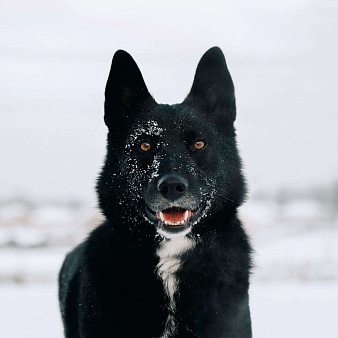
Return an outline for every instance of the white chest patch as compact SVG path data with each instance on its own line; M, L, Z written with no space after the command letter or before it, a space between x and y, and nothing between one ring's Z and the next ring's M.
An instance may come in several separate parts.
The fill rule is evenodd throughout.
M169 312L164 331L160 338L173 338L176 331L175 313L176 311L175 294L178 290L179 282L176 272L181 268L182 262L181 255L192 249L196 246L196 241L193 239L185 237L180 237L167 240L169 239L164 239L159 245L156 254L159 258L159 262L157 266L157 273L163 283L164 290L169 299L168 310Z

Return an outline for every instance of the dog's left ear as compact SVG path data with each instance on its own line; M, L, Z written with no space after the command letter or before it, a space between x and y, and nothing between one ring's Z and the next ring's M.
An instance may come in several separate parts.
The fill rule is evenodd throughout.
M232 126L236 116L236 107L233 82L229 73L224 55L220 48L216 47L213 47L206 52L202 57L197 67L193 84L190 92L184 102L185 103L194 106L196 103L209 114L222 126Z
M134 117L139 113L138 108L140 104L147 101L151 102L155 102L148 91L140 71L136 63L129 53L119 49L114 55L112 62L111 68L107 82L105 92L105 112L104 119L110 133L118 133L123 129L122 125L128 124L132 122Z

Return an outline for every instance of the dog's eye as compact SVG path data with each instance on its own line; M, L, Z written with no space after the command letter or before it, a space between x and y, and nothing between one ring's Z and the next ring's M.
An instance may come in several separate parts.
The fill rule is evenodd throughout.
M151 146L150 143L146 142L142 142L140 145L141 150L146 152L150 150Z
M194 147L195 149L200 150L204 148L205 146L205 142L201 140L199 140L195 142Z

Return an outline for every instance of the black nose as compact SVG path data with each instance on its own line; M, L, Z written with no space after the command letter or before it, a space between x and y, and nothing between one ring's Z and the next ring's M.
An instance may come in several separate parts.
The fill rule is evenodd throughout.
M183 178L183 177L176 174L167 174L160 178L157 184L157 189L163 196L165 198L171 201L174 201L178 199L184 195L188 187L188 183L186 179Z

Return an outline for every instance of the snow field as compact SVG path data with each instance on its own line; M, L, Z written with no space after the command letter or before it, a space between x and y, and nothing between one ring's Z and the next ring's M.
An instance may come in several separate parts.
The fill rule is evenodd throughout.
M338 307L338 290L337 283L330 282L302 283L259 283L253 282L250 291L250 298L253 329L253 336L259 338L338 338L338 323L337 319ZM62 325L57 300L57 287L55 282L45 284L0 284L0 293L1 338L59 338L63 337Z

